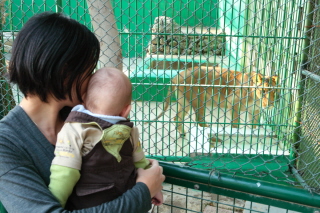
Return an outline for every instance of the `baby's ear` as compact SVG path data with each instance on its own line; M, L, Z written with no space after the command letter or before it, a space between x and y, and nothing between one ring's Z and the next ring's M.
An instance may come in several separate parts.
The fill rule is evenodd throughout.
M132 104L128 105L125 107L123 109L120 113L120 116L126 118L129 116L131 109L131 105Z

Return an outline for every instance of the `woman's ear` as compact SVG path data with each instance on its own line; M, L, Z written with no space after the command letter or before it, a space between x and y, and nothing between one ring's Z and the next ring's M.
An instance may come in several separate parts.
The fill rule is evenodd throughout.
M126 118L127 118L130 113L131 109L131 104L130 104L125 107L123 109L120 113L120 116Z

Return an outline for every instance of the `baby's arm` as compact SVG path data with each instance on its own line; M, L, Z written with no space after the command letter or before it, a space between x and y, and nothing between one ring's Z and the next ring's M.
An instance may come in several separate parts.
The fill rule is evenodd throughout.
M135 167L138 168L146 169L150 168L150 163L148 159L146 158L142 149L141 144L139 138L139 131L137 127L133 127L131 133L131 140L133 147L133 159Z
M141 144L139 140L139 136L138 129L135 127L133 127L132 134L132 138L133 142L132 143L134 148L133 153L133 158L135 167L138 168L146 169L150 168L151 165L149 160L146 158L142 149ZM152 204L159 206L160 205L163 203L163 196L162 191L159 191L152 199Z
M78 181L80 177L80 173L79 170L73 168L57 165L51 165L50 172L51 170L49 189L53 195L57 198L62 207L65 207L65 205L68 199L72 192L74 187Z
M74 124L66 123L58 134L57 139L55 150L54 152L55 156L52 162L50 169L51 172L50 179L49 189L52 193L57 199L60 203L62 207L64 207L76 184L80 177L80 171L82 160L81 152L82 142L82 138L78 131L82 128L77 128L78 124Z
M151 166L149 161L148 159L144 157L144 158L136 162L134 162L135 168L139 168L146 169L150 168L150 166Z
M82 161L82 150L84 147L88 148L87 143L95 142L100 140L101 134L101 130L88 124L72 123L66 123L61 130L58 135L55 150L55 157L52 162L50 169L51 173L50 180L49 189L59 202L64 207L67 201L80 177L80 172Z

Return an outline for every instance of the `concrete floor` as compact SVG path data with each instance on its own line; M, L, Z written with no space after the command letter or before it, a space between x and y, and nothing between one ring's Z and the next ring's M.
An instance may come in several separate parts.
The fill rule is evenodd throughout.
M299 213L297 212L279 208L277 207L256 203L248 201L224 196L211 193L208 193L175 185L164 183L164 190L169 190L164 192L164 205L160 206L153 209L153 213L189 213L193 212L214 213L251 213L255 212L264 213Z

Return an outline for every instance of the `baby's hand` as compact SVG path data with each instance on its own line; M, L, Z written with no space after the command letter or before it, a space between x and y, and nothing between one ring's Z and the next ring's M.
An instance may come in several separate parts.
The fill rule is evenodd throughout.
M160 191L157 193L156 194L152 199L152 204L157 205L155 206L159 206L163 204L163 195L161 191Z

